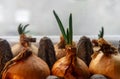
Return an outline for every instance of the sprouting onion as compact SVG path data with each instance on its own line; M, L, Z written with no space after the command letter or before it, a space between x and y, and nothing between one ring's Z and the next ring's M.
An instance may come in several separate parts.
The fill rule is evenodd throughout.
M62 34L65 40L66 44L72 45L73 34L72 25L72 14L70 14L69 21L69 28L67 28L66 33L62 23L60 19L56 13L57 12L53 11L55 17L57 21Z
M98 38L103 38L104 34L104 27L101 27L101 30L99 31Z
M13 45L12 48L13 55L16 56L20 50L24 47L28 47L29 46L32 50L33 48L33 52L37 55L38 49L35 45L31 44L31 42L35 42L35 38L30 38L32 37L27 36L27 33L31 32L28 30L26 30L29 25L30 24L22 25L24 24L19 24L17 31L18 29L18 33L20 37L19 42Z
M20 25L19 23L18 30L19 35L23 34L27 34L29 32L31 31L26 31L26 29L29 25L30 24L26 24L24 27L21 23Z
M94 52L92 56L92 59L89 66L89 69L92 74L101 74L106 76L111 79L116 79L120 78L120 70L119 72L120 68L120 54L118 52L117 48L115 47L103 38L104 34L104 29L102 26L102 28L99 35L98 34L99 38L98 39L93 41L94 47L93 46Z
M87 65L80 59L76 56L76 46L74 46L73 41L73 32L72 28L73 30L72 25L72 14L70 14L69 19L69 28L67 28L66 33L62 23L59 18L55 11L53 11L54 14L57 21L62 34L65 40L66 45L65 46L65 50L66 56L65 56L61 58L57 61L55 63L53 66L52 70L52 74L63 78L66 79L87 79L89 77L89 73Z
M56 44L55 44L54 48L55 46L56 55L57 59L61 59L60 58L65 56L66 55L65 50L65 46L68 45L74 45L76 44L72 41L73 39L73 32L72 28L73 30L72 25L72 14L70 14L69 19L69 27L67 27L66 31L60 19L56 13L57 12L53 11L55 17L58 23L59 29L60 27L61 34L62 34L60 38L60 42Z

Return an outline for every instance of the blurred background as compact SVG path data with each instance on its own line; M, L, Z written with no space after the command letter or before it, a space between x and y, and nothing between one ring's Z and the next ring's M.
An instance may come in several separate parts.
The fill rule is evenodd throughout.
M64 25L66 27L68 26L68 22L69 14L72 13L73 17L73 23L74 35L97 35L102 26L104 27L106 36L107 35L120 35L120 0L0 0L0 36L14 36L18 35L17 30L17 28L20 23L25 24L30 24L30 27L29 25L28 30L32 31L29 33L36 36L43 35L60 35L60 31L58 27L57 23L53 14L53 10L55 10L57 14L58 14Z

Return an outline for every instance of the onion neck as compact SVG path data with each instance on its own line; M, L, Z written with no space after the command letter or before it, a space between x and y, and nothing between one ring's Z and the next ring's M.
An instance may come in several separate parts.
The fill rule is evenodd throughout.
M65 42L64 38L61 34L60 38L60 42L58 44L58 48L61 49L65 48L66 43Z
M67 56L68 60L71 60L72 58L72 60L75 59L76 59L76 47L71 45L67 45L65 49L66 53L66 58Z
M30 45L30 43L29 42L25 40L27 38L25 34L21 34L20 37L20 44L25 47L29 47Z
M71 45L67 45L65 49L66 53L66 56L65 56L67 60L66 60L68 63L68 67L65 71L64 76L66 76L68 72L69 73L70 73L72 66L73 62L74 64L77 59L76 54L76 47ZM72 68L72 70L73 70L73 69Z
M103 38L99 38L101 39L95 40L93 41L94 45L94 47L99 47L101 48L97 51L101 51L105 54L103 55L108 55L106 56L113 54L117 54L118 53L117 48L116 48L110 44L105 40Z
M36 38L27 37L25 34L21 34L20 37L20 44L24 47L30 47L31 45L30 41L31 42L36 42Z

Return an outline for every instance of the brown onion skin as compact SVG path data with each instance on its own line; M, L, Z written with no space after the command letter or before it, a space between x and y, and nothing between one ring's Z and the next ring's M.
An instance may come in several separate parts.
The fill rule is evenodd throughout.
M17 63L11 66L8 70L3 72L2 79L45 79L50 75L50 71L48 66L44 61L33 54L25 60L18 61Z
M57 60L65 56L66 55L65 48L60 49L56 43L54 46L56 54L56 56Z
M77 58L75 53L76 49L73 53L73 51L68 53L68 51L66 55L66 56L61 58L56 62L55 63L53 66L52 70L52 74L56 76L62 77L66 79L88 79L89 75L90 75L89 72L87 65L80 59L78 57Z
M63 36L61 35L60 37L60 41L54 45L55 50L56 54L56 56L57 60L65 56L66 56L65 48L66 44L66 43ZM72 45L75 46L76 46L76 44L73 40Z
M65 56L66 56L65 46L64 48L59 48L58 44L55 44L54 46L56 54L56 56L57 60ZM73 44L76 48L76 43L74 42L73 43Z
M89 66L89 69L92 74L102 74L110 78L111 79L120 79L120 54L116 54L106 55L102 52L95 52L92 56L92 60Z
M61 34L60 39L60 41L54 45L55 50L56 54L56 56L57 60L65 56L66 54L65 50L65 46L66 44L63 36Z

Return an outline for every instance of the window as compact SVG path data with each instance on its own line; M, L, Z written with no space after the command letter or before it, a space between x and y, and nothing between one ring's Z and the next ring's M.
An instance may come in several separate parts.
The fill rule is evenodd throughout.
M21 23L28 23L30 20L30 14L29 10L22 9L24 10L20 9L22 10L17 10L15 13L15 18L16 22Z
M0 22L3 22L4 20L5 19L3 13L4 15L3 7L4 6L0 4Z

